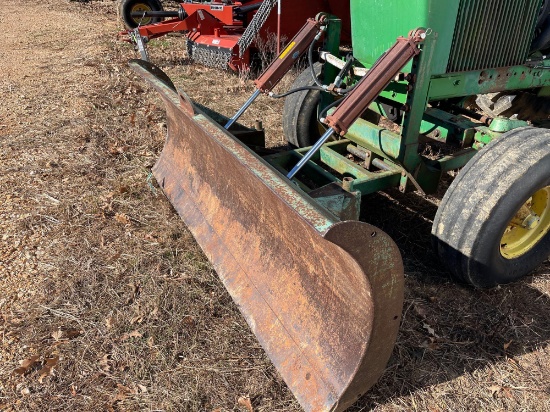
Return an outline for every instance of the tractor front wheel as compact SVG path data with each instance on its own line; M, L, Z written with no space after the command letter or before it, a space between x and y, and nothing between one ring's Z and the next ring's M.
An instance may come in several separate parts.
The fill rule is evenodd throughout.
M159 22L161 18L143 17L133 17L132 13L142 13L150 11L163 11L163 6L159 0L120 0L119 5L119 12L123 23L127 29L132 29L140 25L145 25Z
M435 217L432 230L434 245L440 257L455 277L476 287L490 287L517 280L532 271L550 255L550 130L527 127L510 131L484 147L461 171L450 186L445 195Z
M283 132L288 142L295 147L305 147L313 145L322 135L322 127L317 118L319 105L321 101L321 92L317 90L307 90L294 93L286 97L283 112ZM316 86L309 66L296 79L290 89L295 89L307 86ZM320 63L315 63L314 68L315 74L320 78L323 66Z

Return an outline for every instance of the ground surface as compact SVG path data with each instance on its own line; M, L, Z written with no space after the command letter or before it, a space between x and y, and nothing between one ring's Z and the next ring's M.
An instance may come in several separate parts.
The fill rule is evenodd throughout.
M284 411L300 409L263 352L187 229L148 176L162 146L165 133L164 110L157 96L126 68L126 60L136 55L128 45L116 42L117 18L113 1L71 2L67 0L17 1L0 0L0 27L4 28L0 51L0 217L0 410L34 411L143 410L190 411ZM550 268L547 263L522 282L488 291L474 291L452 283L430 250L428 235L435 208L431 201L389 193L367 199L368 220L386 230L398 243L405 259L406 297L402 327L385 375L351 411L550 410ZM151 44L151 57L193 98L231 115L253 89L246 79L195 66L184 60L182 39L172 38ZM249 124L262 117L272 143L281 143L280 107L262 98L242 120Z

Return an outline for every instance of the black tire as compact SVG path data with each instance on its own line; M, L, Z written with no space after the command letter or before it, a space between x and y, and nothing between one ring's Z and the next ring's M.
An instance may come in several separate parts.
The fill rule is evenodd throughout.
M313 145L320 138L321 134L320 125L317 118L318 108L321 98L321 92L317 90L311 90L294 93L286 97L283 112L283 130L288 143L296 147L307 147ZM310 68L308 67L298 76L291 87L291 89L307 86L314 86L315 83L312 77ZM319 77L322 71L322 65L319 63L314 63L315 74Z
M539 11L537 18L536 26L535 31L535 36L532 42L531 48L531 52L541 51L544 55L547 51L546 48L550 47L550 0L544 0Z
M491 287L517 280L532 271L550 255L550 232L546 223L548 214L542 214L541 223L534 229L540 238L534 236L526 248L506 257L508 245L501 242L509 224L519 210L532 196L550 185L550 130L527 127L510 131L481 149L458 175L448 189L436 214L432 229L432 238L438 255L457 279L480 288Z
M541 7L540 6L538 17L537 15L536 29L539 29L543 27L543 24L547 18L550 14L550 0L543 0Z
M135 18L131 16L132 12L145 10L150 11L163 11L163 6L159 0L119 0L119 10L120 16L124 25L127 29L132 29L140 25L156 23L162 20L161 18L153 18L149 17L143 18Z

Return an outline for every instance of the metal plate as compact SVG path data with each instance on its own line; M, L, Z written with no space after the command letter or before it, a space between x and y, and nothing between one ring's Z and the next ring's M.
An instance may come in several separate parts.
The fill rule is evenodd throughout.
M377 228L362 222L338 222L270 166L196 108L185 96L179 96L165 82L158 80L145 63L131 65L159 91L166 104L168 119L168 138L153 172L168 198L194 235L264 349L304 409L308 411L335 411L345 409L372 385L383 371L392 349L400 320L403 295L403 269L400 254L391 239Z

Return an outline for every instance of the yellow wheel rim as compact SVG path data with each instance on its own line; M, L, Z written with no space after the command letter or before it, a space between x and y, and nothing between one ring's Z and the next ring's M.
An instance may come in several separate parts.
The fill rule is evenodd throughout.
M550 185L533 194L521 207L509 223L502 237L500 244L500 250L503 257L507 259L512 259L517 258L530 251L550 230Z
M141 13L149 11L153 11L151 7L144 3L136 3L131 9L131 13L136 13L140 12ZM136 23L136 24L143 25L150 24L152 20L150 17L142 17L138 18L136 17L132 17Z

